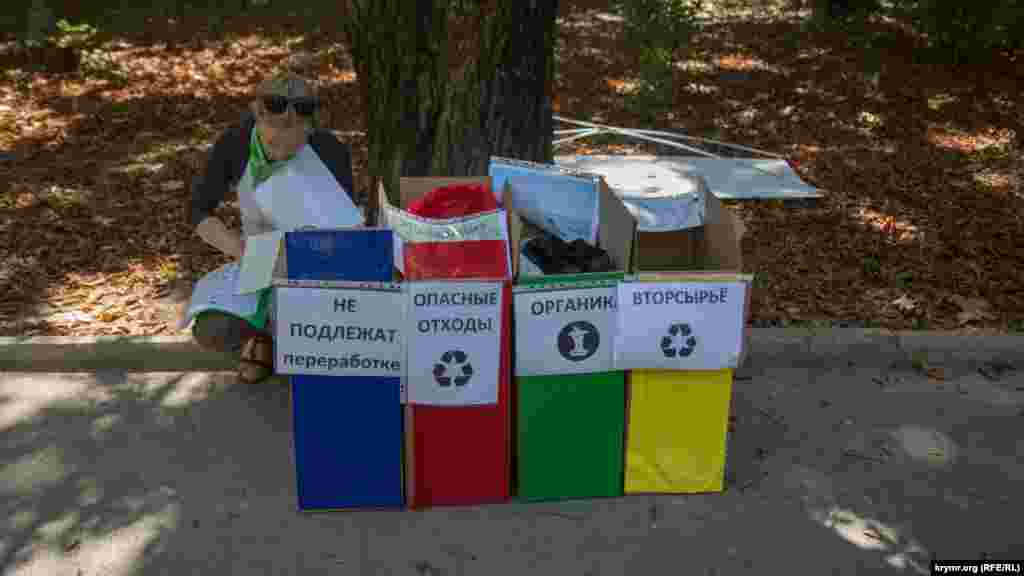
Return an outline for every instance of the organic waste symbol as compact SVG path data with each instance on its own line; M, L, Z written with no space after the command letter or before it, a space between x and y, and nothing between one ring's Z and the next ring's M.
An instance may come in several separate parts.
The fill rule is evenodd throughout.
M558 334L557 343L558 350L562 357L568 360L578 362L588 359L597 351L600 341L599 332L593 324L585 321L575 321L565 326Z
M447 387L451 386L453 382L456 387L466 386L473 374L473 369L465 352L458 350L452 350L444 353L441 357L439 362L435 363L433 370L434 379L440 387Z
M695 349L697 341L689 325L685 323L677 323L670 326L668 330L668 334L661 339L661 349L664 355L669 358L689 356Z

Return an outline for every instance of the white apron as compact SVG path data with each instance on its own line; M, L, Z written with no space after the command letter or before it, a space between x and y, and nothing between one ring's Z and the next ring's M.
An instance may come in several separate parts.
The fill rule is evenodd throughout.
M254 187L251 163L247 165L237 188L244 237L276 231L288 232L308 227L317 228L337 228L364 225L363 215L310 145L306 143L295 157L260 184ZM229 313L246 319L259 328L263 328L265 323L261 301L266 307L267 318L274 322L274 302L269 289L250 294L236 294L239 272L239 262L231 262L211 272L198 281L193 292L189 307L178 326L185 329L200 312L211 310Z

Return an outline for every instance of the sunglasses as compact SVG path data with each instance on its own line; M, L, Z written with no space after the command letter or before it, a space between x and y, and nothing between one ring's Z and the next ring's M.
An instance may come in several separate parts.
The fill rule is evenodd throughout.
M271 114L278 115L285 113L290 103L296 114L300 116L307 117L312 116L319 106L319 102L311 98L301 98L291 99L281 96L265 96L263 99L263 108Z

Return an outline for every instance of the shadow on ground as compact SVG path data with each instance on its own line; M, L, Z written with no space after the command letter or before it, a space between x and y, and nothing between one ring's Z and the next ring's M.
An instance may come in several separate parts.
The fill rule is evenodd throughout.
M911 373L848 367L774 370L740 376L734 397L735 433L729 438L728 489L724 494L634 497L590 501L432 510L300 514L296 510L288 388L282 383L242 388L223 375L185 374L0 375L0 573L15 575L110 575L206 573L231 574L521 574L526 573L599 574L655 573L670 565L694 574L791 571L838 574L926 574L928 558L1019 557L1017 519L1024 469L1017 456L1024 448L1019 432L1024 383L1017 375L995 383L967 373L941 387Z

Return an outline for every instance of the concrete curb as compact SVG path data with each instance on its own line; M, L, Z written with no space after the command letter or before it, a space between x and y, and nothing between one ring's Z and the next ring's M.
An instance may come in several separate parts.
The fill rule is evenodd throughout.
M0 338L0 371L47 372L83 372L108 369L118 369L132 371L210 371L233 370L237 367L237 361L225 355L203 351L188 335L181 336L77 337L10 337Z
M938 332L892 332L874 329L832 329L755 328L747 330L744 370L778 367L825 367L841 360L861 366L909 367L916 359L934 364L964 364L971 366L998 359L1024 370L1024 334L994 335L967 335ZM135 371L210 371L235 370L237 362L226 355L202 351L188 335L148 337L0 337L0 371L47 372L83 372L108 369Z
M828 368L842 362L882 368L910 368L919 362L926 364L973 370L982 364L998 360L1024 370L1024 334L965 334L942 332L910 331L896 332L877 329L774 329L750 329L747 333L747 356L742 368L753 369L787 367Z

